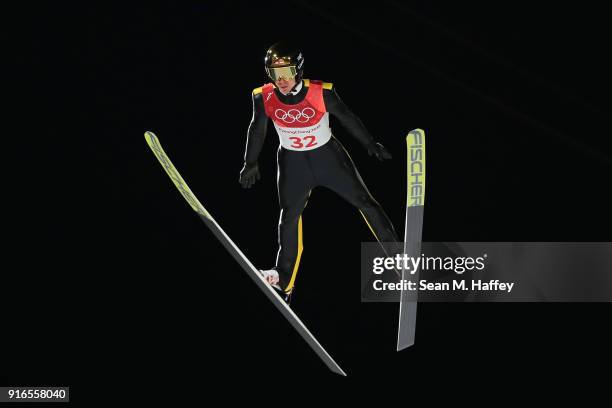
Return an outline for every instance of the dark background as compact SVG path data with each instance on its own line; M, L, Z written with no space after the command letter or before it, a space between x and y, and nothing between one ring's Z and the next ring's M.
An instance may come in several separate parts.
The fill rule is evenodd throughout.
M277 196L275 154L278 143L272 125L259 161L263 179L251 190L242 190L237 182L251 113L251 90L266 82L262 59L269 44L290 37L304 46L306 78L333 82L344 100L395 157L382 164L367 156L363 148L332 121L333 132L346 145L371 192L384 207L399 231L403 231L405 184L405 134L418 126L427 132L427 192L423 239L427 241L606 241L610 239L609 188L612 160L608 143L610 114L607 16L594 3L535 5L531 2L496 2L489 5L422 1L401 3L385 0L374 3L252 2L196 3L38 10L27 38L32 41L39 104L48 116L33 124L46 133L30 157L40 197L47 198L47 217L33 211L21 239L35 252L23 250L24 262L37 270L15 281L31 285L7 290L6 310L20 310L18 316L65 316L65 326L59 327L47 320L38 331L19 320L20 334L5 336L6 348L16 351L2 365L0 383L69 384L74 398L88 399L94 383L147 385L170 399L170 391L156 386L187 384L200 389L219 383L264 385L266 389L304 393L320 381L342 384L396 380L428 384L465 378L467 369L476 367L484 380L518 369L525 384L541 378L589 371L610 360L609 304L420 304L416 346L396 354L397 306L359 303L359 242L371 240L370 232L355 209L327 190L315 190L304 214L304 252L292 307L349 375L345 380L331 374L252 283L179 196L143 140L145 129L157 133L166 151L200 200L257 267L271 267L276 253ZM57 357L41 361L26 350L46 350Z

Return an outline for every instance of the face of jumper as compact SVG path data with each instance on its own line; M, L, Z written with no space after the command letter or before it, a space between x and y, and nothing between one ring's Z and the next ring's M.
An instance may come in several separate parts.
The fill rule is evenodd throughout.
M296 84L295 76L285 75L277 78L273 81L279 90L283 95L287 95ZM273 63L270 67L280 67L287 66L287 63L283 59L279 59Z

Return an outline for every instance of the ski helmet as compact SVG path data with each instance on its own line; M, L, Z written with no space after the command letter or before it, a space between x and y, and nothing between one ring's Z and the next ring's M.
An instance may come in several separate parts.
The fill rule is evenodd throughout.
M296 82L298 82L302 79L304 64L304 59L301 50L293 44L286 42L277 42L268 49L265 58L265 69L268 76L272 81L282 78L295 78Z

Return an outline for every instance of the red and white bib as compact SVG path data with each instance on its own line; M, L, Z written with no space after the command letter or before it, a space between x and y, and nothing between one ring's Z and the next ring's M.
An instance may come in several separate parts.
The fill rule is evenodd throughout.
M326 110L323 98L323 85L321 81L310 80L306 96L300 103L292 105L283 104L275 94L273 84L269 83L263 86L262 93L266 115L271 118L278 133L281 145L288 150L302 151L313 150L327 143L331 137L331 130L329 126L329 114Z

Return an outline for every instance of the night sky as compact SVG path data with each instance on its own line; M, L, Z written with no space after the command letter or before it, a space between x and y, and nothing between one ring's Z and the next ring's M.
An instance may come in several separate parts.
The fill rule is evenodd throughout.
M51 9L36 18L35 62L49 64L37 79L46 84L40 102L59 112L46 128L46 147L34 155L42 196L48 197L55 215L39 224L40 255L54 262L58 279L44 278L60 295L30 296L29 313L47 304L50 314L69 316L64 329L46 325L47 339L25 333L9 340L13 350L31 349L41 342L63 352L68 362L58 371L34 358L6 361L2 383L33 382L93 386L78 373L88 373L107 383L202 384L205 373L225 382L273 376L278 382L303 375L321 381L336 381L183 201L144 142L143 131L152 130L200 200L258 268L273 266L279 206L276 193L276 149L279 141L271 123L259 161L262 179L249 191L237 184L252 109L251 90L266 83L263 60L266 49L277 40L290 39L303 46L306 78L333 82L343 100L395 158L380 164L332 119L333 134L346 146L372 194L380 202L399 231L403 231L405 184L405 134L415 127L427 132L427 190L423 236L424 241L610 241L612 151L609 147L610 75L608 19L594 2L534 6L533 2L492 2L487 5L422 1L403 3L385 0L374 3L329 4L321 1L191 3L111 7L102 5L76 10ZM602 332L601 323L610 317L610 304L420 304L415 348L395 353L397 305L359 303L359 243L373 239L359 212L330 191L316 188L303 215L305 248L292 307L355 383L375 374L386 379L404 374L459 376L471 365L486 371L537 369L550 374L571 364L573 370L590 370L589 360L609 357L610 334ZM75 167L84 169L68 183L57 183L57 175ZM48 153L65 161L50 170ZM507 360L475 358L501 352ZM76 130L74 142L67 137L68 128Z

